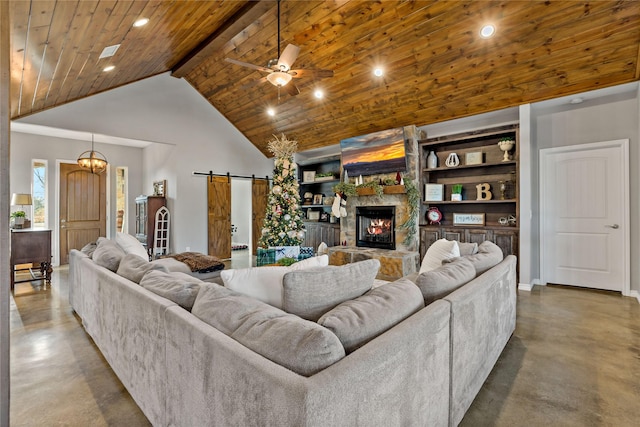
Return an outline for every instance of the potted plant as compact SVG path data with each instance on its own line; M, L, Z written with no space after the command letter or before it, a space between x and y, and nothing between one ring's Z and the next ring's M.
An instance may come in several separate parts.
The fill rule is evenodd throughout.
M13 220L13 225L18 226L22 227L24 223L26 215L27 214L23 211L16 211L12 213L11 212L10 218L14 219Z
M451 200L454 201L462 201L462 191L463 187L462 184L453 184L452 187Z

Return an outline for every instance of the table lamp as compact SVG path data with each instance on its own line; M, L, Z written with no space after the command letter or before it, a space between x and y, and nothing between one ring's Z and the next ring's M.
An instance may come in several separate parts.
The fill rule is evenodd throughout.
M13 206L20 206L21 208L20 212L24 214L21 216L17 216L15 211L12 215L14 219L14 228L23 228L25 221L26 214L24 213L23 206L26 205L32 205L32 199L31 194L17 193L12 193L11 204Z

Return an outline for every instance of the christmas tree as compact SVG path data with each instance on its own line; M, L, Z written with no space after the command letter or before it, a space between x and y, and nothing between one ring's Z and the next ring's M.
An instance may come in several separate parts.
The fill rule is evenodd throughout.
M274 135L274 140L269 141L268 146L269 151L275 155L273 178L273 185L268 196L268 203L261 237L258 245L265 248L272 246L299 246L304 238L304 228L300 203L299 189L293 155L297 148L297 141L288 140L283 133L280 138Z

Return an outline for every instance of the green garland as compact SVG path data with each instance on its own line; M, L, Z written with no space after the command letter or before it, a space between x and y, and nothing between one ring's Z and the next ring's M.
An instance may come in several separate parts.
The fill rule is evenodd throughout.
M417 227L416 220L419 216L420 200L420 194L415 184L412 180L408 179L404 181L404 183L408 200L408 219L398 227L401 229L405 229L407 233L405 238L403 244L407 246L411 246L416 236L416 229Z

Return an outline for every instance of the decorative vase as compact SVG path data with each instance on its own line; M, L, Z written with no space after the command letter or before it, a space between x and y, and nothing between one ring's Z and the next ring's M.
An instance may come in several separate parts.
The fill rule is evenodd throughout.
M455 167L459 165L459 159L456 153L450 153L445 162L446 166L449 167Z
M436 168L438 163L438 158L435 154L434 151L430 151L430 152L427 158L427 168L430 169Z

